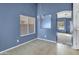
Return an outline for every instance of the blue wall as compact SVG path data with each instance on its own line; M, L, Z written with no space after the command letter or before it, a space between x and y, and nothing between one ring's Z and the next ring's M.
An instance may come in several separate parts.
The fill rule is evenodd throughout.
M38 35L38 38L45 38L51 40L56 41L56 13L60 11L67 10L72 10L72 4L68 4L64 3L66 4L62 4L56 3L58 4L51 3L53 4L0 4L0 51L3 51L4 50L12 47L25 42L37 37ZM35 16L36 17L37 15L37 17L36 23L39 23L35 26L39 28L36 28L36 33L34 34L23 37L18 36L20 35L20 28L19 21L20 23L19 16L20 15L22 14L23 15L31 16ZM51 19L52 23L52 28L50 29L40 29L40 17L38 16L42 15L50 15L51 13L52 17L52 21ZM20 40L19 44L18 42L17 44L17 40ZM45 37L46 36L48 37Z
M38 38L42 38L54 41L56 41L56 13L64 10L72 10L72 4L64 3L54 3L50 4L46 3L48 4L38 4L37 18L38 24L38 31L37 29L38 34ZM51 13L52 17L52 21L51 19L52 25L51 23L52 27L51 29L41 29L40 26L40 17L38 16L43 15L50 15ZM46 36L47 36L47 37L46 38Z
M23 14L22 15L32 16L36 17L37 12L37 8L36 4L0 4L0 51L4 50L17 45L32 39L37 37L37 35L35 34L29 35L24 37L20 37L20 27L19 22L20 24L19 20L20 22L19 17L19 15ZM17 40L20 40L19 44L18 42L17 44Z

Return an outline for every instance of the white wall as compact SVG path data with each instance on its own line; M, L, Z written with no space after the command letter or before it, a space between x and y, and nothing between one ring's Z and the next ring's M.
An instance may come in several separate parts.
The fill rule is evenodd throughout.
M79 4L78 3L74 3L76 4L73 4L73 48L75 49L79 49Z

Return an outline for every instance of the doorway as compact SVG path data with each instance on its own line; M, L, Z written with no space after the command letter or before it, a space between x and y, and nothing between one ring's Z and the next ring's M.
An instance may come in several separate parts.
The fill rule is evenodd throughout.
M62 16L61 16L60 17L58 16L59 15L59 13L57 14L57 40L56 40L59 43L67 45L72 46L73 43L73 38L72 38L72 25L73 23L72 23L72 17L70 15L73 15L70 13L70 15L67 15L69 12L68 13L64 11L64 12L61 12L60 15L62 14ZM63 13L65 13L63 14ZM69 17L70 16L70 17Z

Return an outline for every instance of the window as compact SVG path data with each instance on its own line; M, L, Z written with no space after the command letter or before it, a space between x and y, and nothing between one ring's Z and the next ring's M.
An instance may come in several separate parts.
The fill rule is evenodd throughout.
M22 15L20 15L20 34L21 36L25 36L30 34L34 34L35 32L35 17L26 16Z
M35 22L35 18L31 17L28 17L28 21L29 27L29 33L33 33L35 29L34 30L35 24L34 25Z

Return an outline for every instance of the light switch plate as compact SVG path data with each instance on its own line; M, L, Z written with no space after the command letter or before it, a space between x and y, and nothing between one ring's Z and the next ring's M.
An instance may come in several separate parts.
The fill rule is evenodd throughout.
M16 41L19 42L19 40Z

